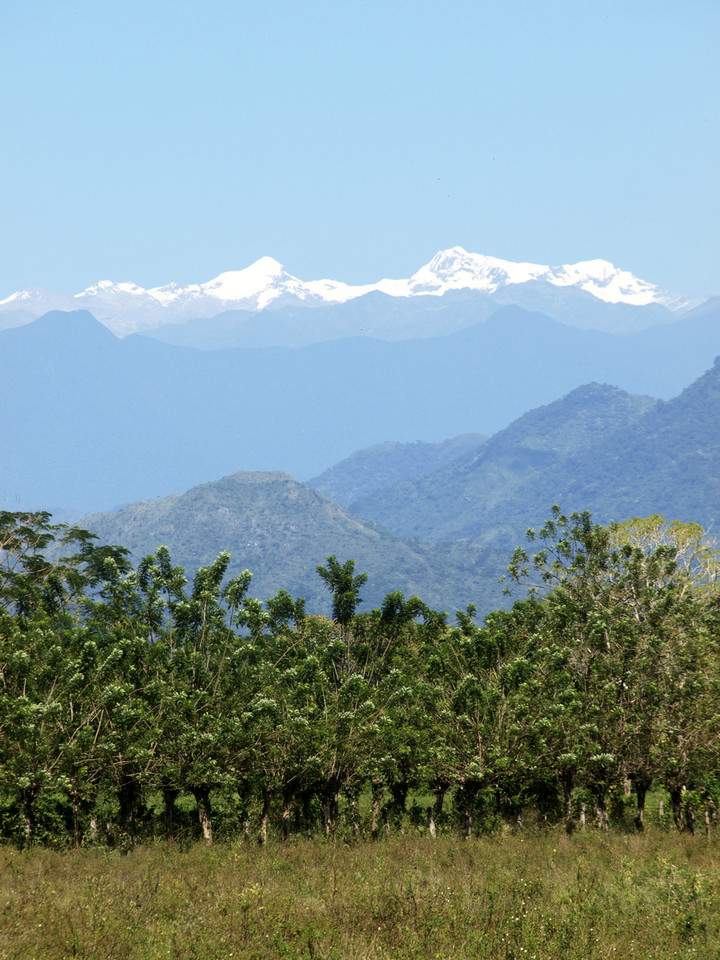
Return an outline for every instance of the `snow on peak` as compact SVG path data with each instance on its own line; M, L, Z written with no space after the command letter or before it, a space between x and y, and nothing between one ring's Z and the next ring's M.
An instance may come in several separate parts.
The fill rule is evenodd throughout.
M468 252L461 247L454 247L437 253L430 262L415 273L409 282L412 294L440 294L452 289L473 289L492 293L500 287L515 283L521 283L537 277L543 270L547 269L534 264L512 262L488 256Z
M72 297L37 287L29 287L16 292L0 301L0 311L25 311L36 316L51 310L73 310Z
M287 297L310 304L342 303L371 292L380 292L392 297L438 296L452 290L474 290L492 294L501 288L533 281L549 283L559 287L575 287L603 301L641 306L657 303L676 309L687 305L688 301L670 294L601 258L557 267L510 261L470 252L458 245L438 252L431 260L408 279L383 279L375 283L356 285L325 279L306 282L291 274L274 258L265 255L244 269L227 271L204 283L184 285L174 282L150 289L128 282L100 281L73 297L30 288L13 294L0 302L0 312L16 311L38 316L50 309L88 309L114 332L122 336L168 323L213 316L230 309L262 310L280 298Z
M626 303L639 306L655 303L672 305L674 298L654 285L637 278L628 271L620 270L607 260L597 259L561 266L549 266L525 262L514 262L468 252L461 247L454 247L440 252L414 275L409 282L412 294L440 294L452 289L471 289L492 293L502 287L534 281L544 281L556 286L577 287L604 301L612 303Z
M278 261L266 255L259 259L245 269L225 272L200 287L204 294L228 302L248 300L255 300L258 308L265 306L283 292L291 292L302 287L302 281L290 275Z
M646 305L655 302L664 302L668 299L658 287L637 278L628 271L623 271L604 259L595 259L555 268L549 281L559 286L576 286L602 300L612 303L622 302L639 306Z
M147 290L132 282L122 282L118 283L107 280L102 280L87 288L79 294L75 294L74 298L78 300L90 297L110 297L127 295L134 296L146 296Z

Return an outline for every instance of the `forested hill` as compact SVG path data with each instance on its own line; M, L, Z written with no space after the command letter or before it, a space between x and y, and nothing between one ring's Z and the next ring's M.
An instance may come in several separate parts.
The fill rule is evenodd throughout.
M480 434L467 434L436 443L419 442L403 443L389 441L358 451L306 483L346 507L384 487L399 482L418 479L428 475L470 453L475 453L488 439Z
M350 505L350 510L384 525L398 534L432 540L455 539L472 537L486 542L503 536L506 543L519 542L529 524L507 524L506 514L545 473L554 478L558 491L569 480L563 464L567 459L591 448L603 438L625 432L658 403L653 398L636 396L606 385L589 384L578 388L559 400L528 412L474 450L425 477L388 486ZM549 492L549 498L534 517L543 516L553 502L562 501L560 493Z
M482 613L504 604L499 578L513 549L524 542L525 531L543 521L553 503L589 510L604 521L656 514L711 526L717 516L720 467L720 367L716 365L675 400L664 403L597 384L586 385L554 403L525 414L507 428L424 478L385 487L353 505L352 512L281 473L240 472L171 497L137 503L118 512L88 517L82 522L106 543L125 543L137 560L166 543L174 559L192 573L224 550L230 551L233 571L252 569L254 596L268 597L281 587L306 598L312 610L327 612L327 598L313 570L329 554L355 559L359 570L369 575L365 602L375 606L393 585L407 595L418 594L430 603L450 611L475 603ZM377 463L390 473L416 468L425 458L424 446L390 444L360 452L337 466L329 476L341 493L377 480Z
M382 491L353 506L353 510L402 534L410 532L427 539L461 537L481 540L512 531L518 533L536 524L553 501L574 509L588 507L601 522L656 514L713 527L720 515L720 364L716 361L713 367L672 401L647 405L627 403L625 416L610 422L611 429L601 432L585 431L585 441L574 448L546 442L544 451L534 439L519 448L505 440L541 416L537 410L491 440L478 456L450 466L422 480ZM553 413L554 404L544 409L542 416ZM574 393L577 400L587 394L585 390Z
M509 546L495 553L462 544L431 545L402 539L371 522L355 516L320 493L279 472L238 472L215 482L199 485L180 495L140 502L113 513L89 515L81 522L105 544L123 543L136 562L162 545L169 545L173 563L182 565L191 577L198 567L210 564L222 550L231 553L229 576L248 568L253 574L250 595L263 599L282 589L307 599L308 611L330 613L327 591L314 570L329 554L355 559L358 570L369 575L363 594L363 610L379 604L391 588L422 596L425 601L452 613L472 602L485 611L501 602L502 593L498 581L509 559Z

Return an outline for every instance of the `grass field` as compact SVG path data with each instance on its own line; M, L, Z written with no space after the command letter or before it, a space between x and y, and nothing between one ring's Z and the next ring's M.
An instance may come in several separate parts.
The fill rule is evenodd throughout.
M159 845L140 847L125 855L99 849L64 852L0 848L0 957L14 960L82 958L122 960L258 958L334 958L338 960L502 958L506 960L593 960L597 958L720 958L720 842L650 828L644 835L601 834L591 830L569 838L558 829L519 835L499 834L469 841L443 837L436 840L412 834L354 846L307 840L281 845L194 846L186 850Z

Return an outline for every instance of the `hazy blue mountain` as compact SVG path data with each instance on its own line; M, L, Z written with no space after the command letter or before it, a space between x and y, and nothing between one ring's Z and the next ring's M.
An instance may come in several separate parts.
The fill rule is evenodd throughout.
M307 599L309 612L331 612L327 590L315 571L330 553L342 560L354 558L357 572L369 573L361 611L379 605L386 594L399 589L407 596L417 594L432 606L452 613L475 601L482 610L492 609L503 600L498 580L507 565L509 555L471 548L458 549L453 545L429 545L403 540L369 522L356 517L316 491L279 472L253 473L241 472L177 495L136 503L117 512L87 516L80 523L106 543L119 543L131 549L135 561L167 544L174 563L182 565L190 579L198 567L209 564L224 549L233 556L228 577L249 568L254 574L250 594L263 600L282 589Z
M653 408L625 430L619 430L601 439L592 447L566 459L559 480L546 471L533 487L524 489L525 503L518 502L514 510L518 518L534 511L553 488L569 508L576 509L581 501L592 506L601 521L660 513L671 519L698 522L714 531L720 519L720 357L713 366L678 396Z
M165 342L205 349L248 347L300 346L350 337L372 337L382 340L405 340L446 335L484 321L500 308L498 302L489 295L473 291L451 291L443 295L410 298L392 297L377 290L344 303L312 306L279 300L261 312L232 310L211 318L202 318L179 324L168 324L148 332L148 336Z
M599 299L586 291L572 287L559 287L540 281L532 280L525 283L501 288L491 296L497 305L515 305L527 310L541 312L564 324L585 329L594 329L615 334L626 335L677 321L683 316L658 303L641 306L625 303L610 303Z
M417 442L413 443L384 442L359 451L324 472L319 476L308 480L307 484L345 507L390 484L421 478L456 460L487 442L487 438L479 434L468 434L436 443Z
M720 326L710 314L625 337L569 327L516 307L505 307L484 322L443 337L387 342L368 337L329 341L304 347L203 351L173 346L140 335L118 340L86 313L52 313L25 326L0 332L0 375L5 389L0 444L5 454L0 467L0 500L9 507L92 510L175 492L239 470L282 470L300 479L314 476L358 450L384 441L433 442L466 433L494 434L528 410L559 398L584 382L606 382L634 393L670 398L700 374L720 347Z
M532 412L495 437L473 457L467 457L419 481L391 487L353 505L352 511L385 524L396 532L435 540L450 537L507 546L526 529L541 523L554 502L567 511L589 509L600 523L659 513L672 520L695 521L713 529L720 517L720 360L713 367L674 399L644 406L642 400L630 398L597 430L591 429L583 410L590 412L596 403L587 404L590 389L612 402L608 388L582 388L557 404ZM569 426L575 439L569 444L557 444L552 437L565 434ZM538 443L538 428L544 421L551 430L544 434L551 443ZM564 418L580 405L579 417Z
M313 571L327 554L356 559L358 571L371 574L365 600L375 606L391 589L418 594L434 607L452 611L475 601L482 613L505 602L498 582L513 546L523 542L526 528L539 526L557 501L565 511L589 509L600 523L661 512L670 519L695 520L711 528L720 517L720 361L676 398L666 403L629 395L614 388L590 383L556 402L530 412L477 448L423 479L386 488L356 505L366 516L354 515L323 495L281 473L238 473L178 495L133 505L116 513L86 517L83 523L105 541L128 545L136 559L165 542L190 575L226 548L233 556L232 573L248 567L255 573L253 595L264 598L281 588L308 598L310 609L327 611L327 599ZM435 543L404 539L366 518L370 512L400 531L435 538Z
M504 510L539 477L557 474L559 486L568 479L562 471L566 458L595 447L602 437L627 429L660 402L648 397L634 396L610 386L593 383L578 388L559 400L528 412L481 446L423 478L389 485L351 503L350 511L381 524L401 536L414 536L429 540L472 538L485 542L500 535L521 536L525 528L503 525ZM533 498L534 510L543 513L555 501L551 492L549 503Z
M469 290L449 291L443 295L407 298L394 297L375 291L344 303L310 307L280 300L261 312L232 310L213 317L168 324L150 331L147 335L164 342L206 349L241 347L299 346L345 337L366 336L384 340L410 339L443 336L483 322L504 306L515 305L529 311L539 311L566 325L625 334L677 321L678 315L660 304L641 306L607 303L582 290L557 286L537 280L502 288L493 294Z

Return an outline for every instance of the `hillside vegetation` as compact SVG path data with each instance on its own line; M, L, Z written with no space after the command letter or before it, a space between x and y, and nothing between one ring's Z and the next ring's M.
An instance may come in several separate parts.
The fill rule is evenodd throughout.
M135 561L165 545L170 548L174 561L184 567L191 578L198 568L210 564L223 550L231 554L228 575L233 577L247 568L253 570L252 594L266 598L281 589L306 598L309 608L319 613L331 612L327 592L313 570L329 554L353 558L368 577L363 609L379 604L392 588L423 596L430 605L451 610L472 601L485 611L498 603L502 594L498 581L508 549L498 553L451 544L437 546L403 539L369 521L356 516L322 494L279 472L256 473L242 472L191 489L184 494L134 504L114 513L90 515L81 522L106 544L121 543L129 549Z
M380 489L395 483L422 478L476 450L487 442L487 438L479 434L467 434L437 443L416 442L412 443L384 442L356 452L346 459L325 471L319 476L308 480L307 484L343 506L347 507Z
M419 537L426 540L474 539L487 544L500 537L507 548L522 536L529 523L508 525L506 515L518 501L524 503L538 479L550 473L559 487L570 478L576 485L582 485L584 475L575 473L569 477L564 465L567 459L593 449L602 438L621 435L659 402L650 398L634 396L607 385L589 384L578 388L559 400L526 413L482 445L418 480L408 477L399 483L387 485L349 505L351 512L371 519L399 535ZM552 496L541 507L540 514L554 501Z
M629 396L611 388L592 385L578 389L558 402L530 412L493 437L484 448L420 480L383 489L351 506L352 511L382 524L397 533L426 539L465 538L477 542L508 541L509 535L516 539L547 510L547 504L559 499L576 510L588 505L602 522L656 513L713 527L720 515L720 362L716 361L712 368L674 399L663 403Z
M124 543L136 561L164 543L190 575L225 549L231 554L231 574L251 567L258 596L267 596L282 588L306 598L316 612L329 612L328 601L312 572L328 553L354 558L369 576L365 603L376 606L391 589L422 596L431 606L451 612L473 602L482 613L505 604L498 578L512 549L558 497L576 510L588 506L602 523L656 513L713 528L720 513L720 366L716 364L679 396L668 402L631 395L607 385L589 384L548 405L528 412L488 440L469 434L441 444L382 444L361 450L311 482L349 505L348 510L280 473L241 472L172 497L134 504L116 513L90 516L82 522L106 543Z

